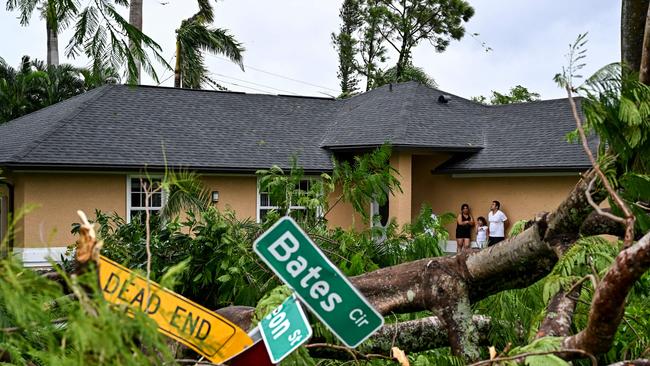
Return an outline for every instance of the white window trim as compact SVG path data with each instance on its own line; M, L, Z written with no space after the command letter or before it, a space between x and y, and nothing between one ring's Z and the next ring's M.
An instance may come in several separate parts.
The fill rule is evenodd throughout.
M133 179L160 179L161 181L164 177L161 175L149 175L151 176L143 175L126 175L126 212L125 216L127 224L131 222L131 211L136 210L145 211L144 207L138 207L134 209L131 204L131 190L132 186L131 181ZM155 208L149 207L149 211L160 211L165 206L167 199L167 193L163 188L162 193L161 202L161 206Z
M260 191L260 179L258 176L257 180L256 195L256 222L259 223L261 222L261 210L268 210L277 209L279 206L261 206L261 193L265 193ZM308 209L304 206L290 205L288 211L289 214L292 210L304 210ZM318 176L314 176L312 177L308 176L300 181L315 181L321 178ZM316 211L317 217L321 217L323 213L322 207ZM279 213L282 215L284 213ZM270 196L269 199L270 202Z

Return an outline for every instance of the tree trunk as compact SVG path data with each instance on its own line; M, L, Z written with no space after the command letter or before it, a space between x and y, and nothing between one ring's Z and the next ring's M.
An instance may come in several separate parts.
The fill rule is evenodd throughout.
M142 20L143 4L142 0L131 0L130 4L129 13L129 23L136 28L142 32ZM136 60L137 74L137 84L141 84L141 66L140 62ZM131 49L134 45L132 40L128 41Z
M176 46L176 53L175 70L174 87L179 88L181 88L181 56L180 43L177 39Z
M644 33L643 40L643 45L641 58L640 73L639 78L640 82L650 86L650 6L646 17Z
M46 20L47 42L47 66L59 66L58 38L58 33L56 29L52 29L50 22Z
M640 70L642 49L645 25L650 0L623 0L621 12L621 50L622 62L635 72Z

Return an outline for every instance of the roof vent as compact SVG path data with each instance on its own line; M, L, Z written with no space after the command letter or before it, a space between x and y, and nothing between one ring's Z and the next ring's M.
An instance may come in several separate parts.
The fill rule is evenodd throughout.
M451 96L447 95L440 95L437 102L445 104L447 103L451 100Z

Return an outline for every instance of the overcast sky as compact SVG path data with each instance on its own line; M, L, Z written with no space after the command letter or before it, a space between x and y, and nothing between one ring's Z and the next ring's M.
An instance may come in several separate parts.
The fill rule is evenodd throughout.
M588 75L603 65L620 60L620 0L469 0L476 10L474 16L466 25L468 35L460 41L453 42L444 53L436 53L430 45L423 44L414 49L413 62L435 79L440 89L466 97L489 94L491 90L504 91L519 84L541 94L543 99L563 97L564 93L551 79L565 65L568 46L580 33L589 32L587 67L584 74ZM338 13L342 0L221 0L215 7L215 26L228 29L247 48L244 57L246 72L229 62L210 55L206 56L212 77L230 89L253 93L294 94L323 96L339 94L336 53L332 46L330 34L339 27ZM3 6L0 10L0 57L15 66L23 54L46 59L45 23L35 15L29 27L20 26L15 13L8 13ZM162 46L165 57L171 61L174 51L174 31L182 19L189 17L198 9L192 0L144 0L144 31ZM173 86L172 73L159 67L164 86ZM60 50L62 54L71 33L70 29L60 36ZM82 67L87 61L79 59L68 61ZM143 84L157 84L145 75ZM480 33L472 38L470 33Z

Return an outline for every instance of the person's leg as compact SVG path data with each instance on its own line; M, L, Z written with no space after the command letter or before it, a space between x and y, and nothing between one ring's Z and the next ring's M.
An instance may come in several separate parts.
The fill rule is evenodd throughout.
M464 243L464 248L467 250L471 249L471 247L470 238L465 238L463 239Z
M463 251L464 249L464 239L462 238L458 238L456 239L457 245L457 253L459 253Z

